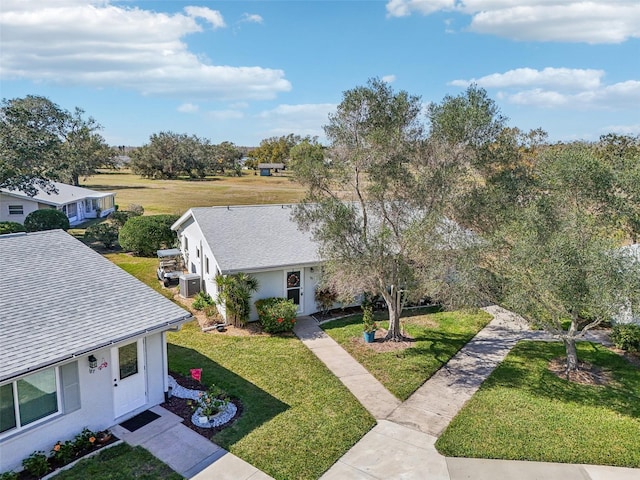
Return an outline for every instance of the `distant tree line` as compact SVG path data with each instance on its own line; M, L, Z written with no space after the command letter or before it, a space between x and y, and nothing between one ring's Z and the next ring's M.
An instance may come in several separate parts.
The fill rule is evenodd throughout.
M243 151L232 143L226 141L219 144L212 144L209 140L190 135L171 132L162 132L151 135L149 142L143 146L134 150L130 154L131 160L129 164L132 172L151 179L172 179L182 176L186 176L190 178L203 178L208 175L225 174L241 176L242 165L240 161L243 157Z

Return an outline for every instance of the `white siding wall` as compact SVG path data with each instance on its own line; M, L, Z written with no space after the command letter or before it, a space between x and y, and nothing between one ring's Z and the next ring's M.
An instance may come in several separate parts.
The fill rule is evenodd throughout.
M81 408L69 414L61 415L12 435L3 436L0 440L0 472L20 469L22 460L38 449L48 453L58 440L65 441L73 438L85 427L97 431L111 427L115 424L113 396L113 376L110 347L93 353L97 359L99 366L105 362L109 365L105 368L97 369L91 374L89 370L88 355L77 358L81 398ZM146 405L119 420L121 421L164 401L164 388L166 376L163 357L166 346L163 341L162 332L146 337L146 353L148 400Z
M23 224L25 219L28 214L38 209L38 203L35 201L13 197L2 193L0 193L0 221L8 221L17 222ZM9 205L21 205L23 208L23 215L14 215L16 214L9 215Z

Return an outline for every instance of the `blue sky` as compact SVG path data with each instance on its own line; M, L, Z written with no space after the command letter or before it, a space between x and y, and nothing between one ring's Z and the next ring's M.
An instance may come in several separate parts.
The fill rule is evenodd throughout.
M275 0L231 1L3 0L0 6L0 92L2 99L42 94L69 111L78 106L104 126L102 135L112 145L143 145L151 134L166 131L198 135L215 143L228 141L247 146L257 145L264 138L292 133L324 137L322 127L346 90L365 83L370 77L381 77L397 89L421 96L425 105L462 92L471 81L485 88L512 125L525 130L541 127L549 133L550 140L595 140L604 133L640 134L640 4L639 0L387 0L375 1Z

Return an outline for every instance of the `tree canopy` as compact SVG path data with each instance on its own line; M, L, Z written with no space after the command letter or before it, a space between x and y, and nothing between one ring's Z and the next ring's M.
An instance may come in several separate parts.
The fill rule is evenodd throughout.
M36 195L38 187L50 192L55 189L49 180L57 180L78 186L80 176L90 176L100 166L112 165L113 154L98 132L102 127L92 118L85 119L83 110L77 108L73 113L68 112L46 98L41 96L29 95L23 98L3 99L0 114L0 187L21 190L30 195Z
M324 284L344 296L365 292L384 297L391 317L387 340L402 340L399 319L405 300L427 296L448 305L474 303L480 296L478 278L482 274L472 259L477 246L470 235L448 218L449 207L458 193L464 170L463 156L448 153L438 138L426 136L420 98L403 91L395 92L386 82L373 78L367 84L345 92L335 114L330 115L325 131L331 145L325 155L319 145L305 141L292 150L294 177L307 188L306 197L296 211L296 218L301 227L311 229L325 259Z

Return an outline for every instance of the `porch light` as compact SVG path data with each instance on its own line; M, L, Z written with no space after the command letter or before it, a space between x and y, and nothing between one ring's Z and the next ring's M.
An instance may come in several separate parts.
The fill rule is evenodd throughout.
M98 364L97 359L94 355L90 355L88 358L89 364L90 369L94 369L97 368Z

